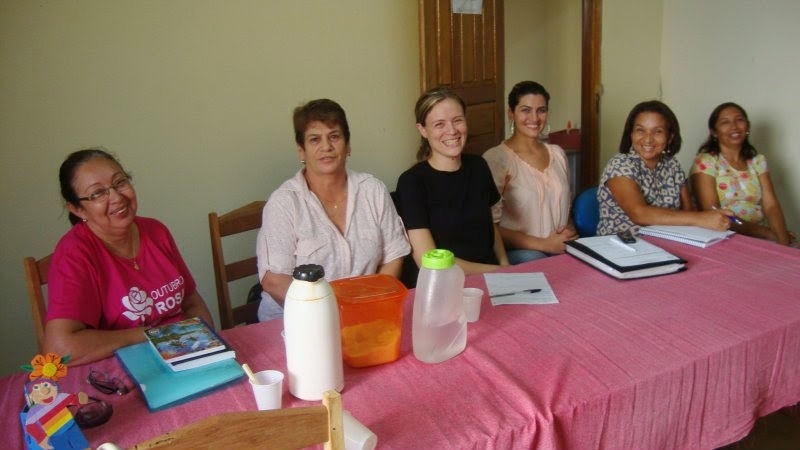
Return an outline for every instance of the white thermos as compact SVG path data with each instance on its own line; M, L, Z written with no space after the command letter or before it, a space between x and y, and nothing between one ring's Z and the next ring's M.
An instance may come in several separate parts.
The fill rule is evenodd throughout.
M324 277L324 270L320 265L308 264L299 266L294 269L292 282L287 292L284 305L284 324L289 390L291 394L300 399L314 401L321 400L324 392L328 390L340 391L344 388L343 365L341 346L339 313L337 303L331 287Z

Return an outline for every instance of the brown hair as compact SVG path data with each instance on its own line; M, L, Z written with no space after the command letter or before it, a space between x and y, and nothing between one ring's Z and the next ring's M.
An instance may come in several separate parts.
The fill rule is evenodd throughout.
M338 124L342 129L346 144L349 144L350 136L350 131L345 112L341 106L334 101L327 99L317 99L309 102L296 108L293 113L293 123L296 143L302 147L304 143L304 134L310 123L316 121L324 123L331 128Z

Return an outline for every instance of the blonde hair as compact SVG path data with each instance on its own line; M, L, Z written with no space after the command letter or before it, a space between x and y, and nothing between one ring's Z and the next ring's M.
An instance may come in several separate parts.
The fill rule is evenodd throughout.
M447 99L452 99L458 102L461 106L462 110L466 113L466 105L463 99L451 89L444 87L435 87L424 92L417 101L415 107L415 113L416 123L424 126L427 117L431 110L438 104ZM423 161L428 159L432 151L428 140L422 135L420 145L416 155L417 161Z

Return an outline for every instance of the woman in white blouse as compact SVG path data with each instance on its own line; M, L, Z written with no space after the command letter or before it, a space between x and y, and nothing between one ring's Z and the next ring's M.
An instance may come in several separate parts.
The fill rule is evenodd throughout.
M323 266L327 280L379 273L399 277L403 257L411 251L404 228L385 185L373 175L347 170L345 165L351 151L349 128L344 110L333 100L318 99L294 109L293 121L298 155L302 168L271 194L263 210L262 226L258 234L256 248L259 276L264 292L259 309L259 319L263 321L282 316L282 306L296 266L311 263Z

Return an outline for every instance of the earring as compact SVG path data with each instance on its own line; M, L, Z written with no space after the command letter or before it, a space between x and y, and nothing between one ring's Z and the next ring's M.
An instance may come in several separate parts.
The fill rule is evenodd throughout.
M513 137L515 130L515 128L513 120L510 125L510 133Z
M300 164L303 165L307 164L306 163L306 161L304 160L300 160Z
M82 222L86 223L88 219L84 218L80 219L82 220Z
M748 130L746 133L747 137L748 136L750 135L750 131Z
M540 138L543 139L547 139L550 133L551 129L549 122L545 127L540 134Z

